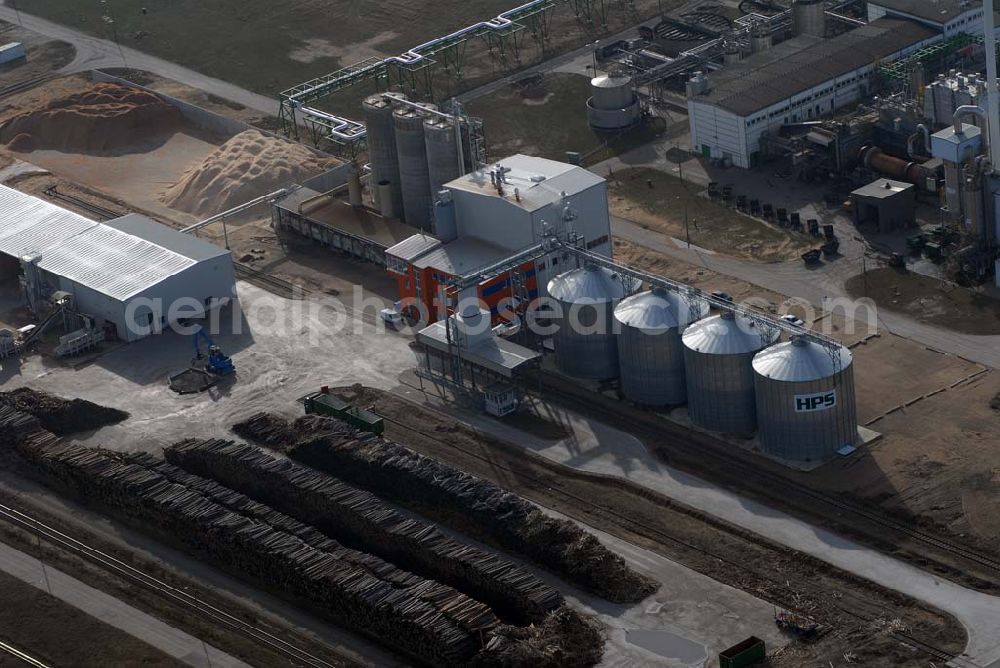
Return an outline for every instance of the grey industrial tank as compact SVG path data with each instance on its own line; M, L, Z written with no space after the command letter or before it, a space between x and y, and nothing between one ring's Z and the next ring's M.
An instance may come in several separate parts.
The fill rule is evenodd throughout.
M410 225L430 232L432 220L432 198L426 152L424 125L427 115L422 110L411 107L400 107L393 112L402 194L402 208L403 220Z
M750 434L756 430L756 407L754 393L753 357L763 349L777 341L780 335L780 329L763 329L754 322L731 312L704 319L688 327L682 336L689 415L694 424L703 428L724 433Z
M424 121L426 153L431 193L435 195L441 190L443 185L462 176L470 171L471 155L468 130L464 123L460 131L462 139L462 160L460 164L457 143L457 139L454 120L438 116L432 116Z
M601 380L611 379L618 375L617 343L615 339L614 308L626 293L621 277L607 269L592 264L556 276L548 284L548 295L555 300L560 317L557 330L553 338L557 368L563 373L580 379Z
M393 117L394 101L381 95L373 95L364 100L363 107L371 172L370 184L373 198L379 210L401 211L402 201L401 188ZM378 186L383 181L389 183L392 201L388 203L381 202Z
M648 406L660 406L684 404L687 396L683 350L680 336L688 325L708 315L708 303L696 296L655 288L627 298L620 302L613 313L620 327L617 339L621 391L628 400Z
M809 35L821 38L825 36L825 5L824 0L795 0L791 8L792 18L792 31L794 36Z
M832 456L845 445L854 445L857 439L857 417L852 355L844 346L831 347L800 337L793 337L790 342L779 344L756 355L753 362L760 445L762 451L784 459L805 462L821 461Z
M633 126L641 120L642 111L640 101L634 90L634 83L631 77L623 75L602 75L591 79L591 96L587 102L588 119L592 128L601 131L617 131Z

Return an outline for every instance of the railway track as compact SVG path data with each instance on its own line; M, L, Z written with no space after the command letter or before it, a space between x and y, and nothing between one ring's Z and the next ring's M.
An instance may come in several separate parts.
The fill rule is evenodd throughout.
M49 198L67 203L84 210L97 217L99 221L103 221L112 220L121 216L118 212L97 205L75 196L59 192L57 186L53 185L43 191L44 195Z
M753 476L766 482L769 489L780 490L786 504L789 491L847 514L853 515L926 545L959 557L993 573L1000 573L1000 561L978 552L968 547L931 534L879 513L813 489L779 474L758 468L753 471ZM705 434L677 426L656 422L640 417L630 424L630 432L648 442L662 442L665 437L674 439L683 438L687 444L693 440L706 447L698 448L699 457L713 460L717 465L710 462L702 462L718 473L733 471L746 472L747 462L740 458L726 454L723 448L732 447L727 444L721 444ZM623 416L615 412L600 402L585 398L574 392L561 391L558 398L575 406L578 412L612 424L621 420ZM554 381L555 377L546 377L546 381Z
M271 633L246 622L224 610L205 602L190 594L150 575L118 559L67 535L31 516L7 505L0 504L0 519L30 531L41 538L106 570L129 582L151 591L187 610L241 635L301 665L317 668L335 668L334 665Z
M0 641L0 651L13 657L22 663L38 668L50 668L48 665L26 653L4 642Z
M402 429L446 445L521 480L529 479L538 487L564 498L575 507L587 510L588 515L599 513L611 518L618 524L637 534L649 537L664 543L671 543L718 561L736 571L748 572L759 578L770 579L765 575L748 568L746 564L676 537L646 522L638 520L588 498L562 489L550 481L515 470L494 459L440 440L440 434L431 434L416 428L412 425L383 415L384 420ZM671 501L656 492L611 476L581 471L548 462L555 474L608 485L631 492L655 502ZM894 638L940 660L948 662L957 659L958 655L946 651L904 632L892 632ZM845 614L862 622L872 622L875 618L864 615L835 600L832 605ZM788 608L786 601L772 599L756 591L753 595L783 608ZM829 598L822 588L814 587L812 594L820 600ZM863 602L854 597L859 607L868 607ZM777 580L771 580L774 584L781 585ZM446 419L454 419L449 416L442 414ZM845 597L841 591L841 602Z

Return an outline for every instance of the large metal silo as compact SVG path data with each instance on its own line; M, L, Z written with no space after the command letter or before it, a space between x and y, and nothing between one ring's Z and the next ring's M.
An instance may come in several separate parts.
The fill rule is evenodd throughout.
M694 424L703 428L724 433L749 434L756 430L756 410L752 361L757 353L776 342L780 336L780 329L763 329L753 321L728 311L718 315L704 319L688 327L682 336L685 365L689 416Z
M591 79L591 96L588 100L587 105L588 120L592 128L601 131L617 131L633 126L641 120L642 111L640 101L635 92L633 80L627 75L602 75Z
M400 178L393 115L394 101L382 95L372 95L364 100L363 105L367 142L371 167L371 179L370 184L373 198L380 211L389 211L397 214L401 211L402 201ZM389 183L392 198L391 202L382 203L378 185L383 182Z
M832 347L801 337L793 337L790 342L779 344L756 355L753 362L760 445L762 451L787 460L806 462L822 461L832 456L843 447L857 442L857 416L852 354L843 346Z
M432 225L432 208L433 200L429 177L424 128L427 115L419 109L407 106L396 109L393 114L402 194L402 207L403 219L408 224L430 232ZM431 109L433 105L425 105Z
M613 312L619 324L619 331L617 339L621 390L627 400L649 406L662 406L684 404L687 397L683 349L680 336L688 325L705 317L709 312L708 303L696 296L656 288L637 294L623 300Z
M471 148L469 142L468 128L463 124L461 130L462 146L461 163L459 159L455 121L441 116L433 116L424 121L426 153L431 193L436 195L442 188L444 184L454 180L471 171Z
M553 338L557 368L563 373L580 379L601 380L611 379L618 375L618 352L615 337L614 308L626 293L621 277L607 269L589 264L583 267L558 275L548 283L548 293L556 302L560 317L557 330Z
M826 21L824 0L795 0L791 8L792 18L792 32L794 36L809 35L821 38L825 36L825 25Z

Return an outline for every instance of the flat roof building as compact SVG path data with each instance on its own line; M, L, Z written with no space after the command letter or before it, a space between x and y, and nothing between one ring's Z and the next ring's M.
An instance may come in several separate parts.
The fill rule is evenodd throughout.
M868 0L868 21L874 21L885 16L908 19L922 24L939 32L947 38L959 32L982 35L983 25L983 14L982 3L974 0Z
M940 39L940 33L913 21L891 18L882 18L830 40L807 35L798 36L709 75L706 90L693 90L688 99L692 149L707 157L726 159L736 166L748 168L758 159L760 136L766 131L775 131L783 125L819 118L865 97L872 89L876 62L896 60Z

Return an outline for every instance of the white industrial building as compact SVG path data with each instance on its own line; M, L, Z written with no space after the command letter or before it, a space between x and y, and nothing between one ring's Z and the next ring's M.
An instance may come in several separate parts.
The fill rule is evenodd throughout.
M610 256L610 220L608 206L608 187L605 179L581 167L542 158L517 154L496 163L498 184L491 177L491 168L475 171L446 184L454 202L458 237L474 237L508 250L518 250L541 241L547 229L562 231L570 228L583 239L589 250Z
M174 320L202 317L211 309L235 297L235 273L231 252L162 225L136 213L104 223L96 222L43 200L0 185L0 281L20 278L28 302L35 310L56 292L68 293L72 299L71 311L91 317L109 336L132 342L160 330Z
M808 35L797 36L705 77L696 77L689 86L688 107L692 149L707 157L726 159L737 167L749 168L757 162L761 135L765 132L776 132L782 125L815 119L865 98L872 88L877 62L898 59L940 39L940 33L913 21L884 17L831 40Z
M874 21L887 16L906 19L918 22L938 31L947 38L961 32L979 35L983 35L983 9L981 3L968 0L869 0L867 7L869 21Z
M442 287L451 279L504 260L519 251L540 243L547 234L556 234L568 239L570 232L581 247L608 257L612 255L607 181L582 167L531 156L515 155L447 183L435 209L435 236L417 234L391 247L385 253L387 270L398 280L400 299L415 299L424 304L431 314L440 314L440 305L436 304ZM548 281L562 271L557 253L529 263L515 271L496 276L478 286L479 297L496 313L500 299L509 295L515 282L523 289L519 298L532 299L543 294Z

